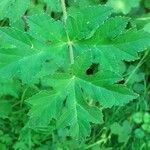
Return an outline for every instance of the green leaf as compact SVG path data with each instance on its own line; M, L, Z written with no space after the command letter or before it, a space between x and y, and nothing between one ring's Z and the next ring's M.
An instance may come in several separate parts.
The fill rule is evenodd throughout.
M29 30L30 35L44 43L48 43L58 51L61 53L65 59L69 61L68 58L68 45L70 42L73 48L74 59L83 52L87 51L91 51L93 56L98 60L101 65L102 69L107 67L108 70L113 71L115 70L118 74L122 68L122 60L131 61L138 59L138 52L145 50L150 44L149 40L150 36L149 34L142 30L139 31L135 30L124 30L130 18L123 17L119 17L111 18L105 21L110 14L112 9L105 7L99 7L95 6L93 7L87 7L79 13L74 13L74 16L70 11L67 23L67 30L65 27L60 21L56 21L52 19L46 15L38 15L28 18L28 22L30 27L30 32ZM93 9L96 10L94 14L90 16L85 16L86 12L92 11ZM42 25L44 21L44 26ZM93 16L97 16L96 18ZM43 22L40 21L43 20Z
M28 127L28 123L21 129L18 141L14 144L13 148L17 150L21 150L19 149L25 150L32 147L33 146L33 142L32 141L33 135L30 128Z
M21 0L1 0L0 3L0 20L6 18L8 18L13 22L20 18L21 18L27 9L29 5L30 1L29 0L25 0L21 2L19 1Z
M76 88L74 84L74 81L70 81L73 79L69 79L71 80L64 83L68 84L65 91L62 90L62 91L53 95L44 91L34 96L27 101L32 105L32 109L29 113L30 117L30 127L46 127L50 122L53 118L57 119L56 126L57 129L66 128L64 127L70 126L72 127L70 127L72 131L70 134L73 136L80 138L84 138L90 134L90 126L89 122L96 123L101 123L102 121L102 114L100 110L98 108L90 106L83 101L82 99L78 98L78 95L75 95L76 90L75 92L74 88ZM63 107L63 105L67 105ZM67 93L70 92L70 94Z
M62 44L62 46L66 44L62 41L65 41L66 39L65 37L66 35L63 23L60 21L56 21L48 15L46 14L42 14L38 15L28 16L27 21L29 25L30 29L28 33L33 37L40 41L40 42L52 44ZM42 19L42 23L41 21Z
M111 85L107 83L109 80L113 81L113 74L107 74L107 75L103 72L98 72L94 77L89 77L84 74L86 70L84 70L85 65L87 61L85 59L85 63L81 63L84 65L80 66L80 58L73 66L73 70L67 75L63 74L57 74L50 78L47 82L53 87L54 91L50 92L43 91L36 95L28 99L27 102L31 105L31 109L29 113L30 119L30 127L34 128L45 127L49 125L51 120L56 118L56 128L58 129L65 128L69 126L71 130L69 133L73 136L80 138L84 138L90 134L90 123L102 123L103 118L101 112L95 105L96 102L100 102L98 103L105 108L114 106L119 106L123 105L132 99L137 97L130 91L125 87L117 85ZM82 68L76 74L74 69L79 69L79 66ZM75 75L69 75L73 73ZM112 76L112 80L110 79ZM82 59L83 62L83 56Z
M27 14L30 15L39 14L44 13L44 8L45 4L43 2L39 1L38 2L37 4L35 1L31 1L29 6Z
M47 2L48 7L49 5L50 7L53 11L57 11L58 12L62 10L61 8L60 1L61 0L43 0L46 4Z
M19 92L19 88L20 86L12 80L7 79L3 77L3 79L1 76L0 81L0 96L6 96L7 95L12 96L16 98L18 98Z
M102 109L109 108L116 106L123 106L132 100L137 98L138 95L133 92L124 85L116 84L123 79L122 74L123 61L133 61L139 58L137 53L143 51L150 46L149 37L150 39L150 34L142 30L128 29L125 29L130 19L126 17L109 17L113 11L110 7L102 6L96 5L98 6L90 6L83 8L76 8L70 7L68 11L68 16L66 22L57 21L46 14L40 14L28 17L26 18L29 30L26 32L10 27L4 28L0 28L0 39L2 40L2 44L0 48L0 76L4 76L9 79L19 78L20 80L29 85L36 83L38 87L36 87L40 92L26 100L30 106L29 117L29 127L35 130L52 127L52 129L62 130L66 130L66 135L74 137L77 139L84 139L91 134L91 124L98 124L103 122ZM41 85L45 81L48 87L47 91L43 91ZM121 138L120 141L126 141L128 135L120 134ZM124 123L122 127L126 130L126 125L129 132L129 127L127 123Z
M0 48L0 56L1 60L0 67L0 74L4 76L6 77L4 78L11 78L15 76L20 77L23 81L27 83L32 82L41 76L47 75L52 73L59 68L59 61L62 62L61 58L57 59L57 63L55 60L57 56L55 54L55 59L54 57L48 50L43 47L41 49L41 44L34 41L33 40L29 35L21 31L14 28L0 28L0 32L2 37L9 43L11 48L4 49L6 48ZM52 65L53 63L53 67L51 67Z
M145 132L144 134L143 130L138 128L139 129L137 129L134 131L136 138L141 139L143 139L145 136Z
M142 129L148 132L149 134L150 132L150 124L143 123L145 124L142 125Z
M77 8L71 7L68 11L67 27L67 31L71 40L79 40L81 39L90 37L93 33L98 27L99 26L111 15L112 11L113 10L109 7L107 7L99 5L97 6L89 6L82 8Z
M150 32L150 22L148 22L144 27L144 29L145 31Z
M122 130L122 129L119 123L116 122L112 124L111 127L111 132L114 134L119 134Z
M133 117L133 121L138 124L142 123L143 121L143 113L142 112L138 112L134 114Z
M120 13L120 12L124 14L128 14L132 9L133 8L135 8L139 6L140 2L140 0L108 0L107 5L112 7L113 8L115 12Z
M129 138L129 136L132 130L132 128L128 121L124 121L122 126L118 123L116 122L111 125L111 132L114 134L118 135L118 140L120 143L125 142L127 142Z
M144 123L149 123L150 125L150 114L146 112L145 114L144 112L143 119Z
M82 7L80 8L92 5L95 5L100 3L99 0L81 0L83 1L79 0L72 0L68 1L69 5L73 6Z
M121 60L131 61L134 60L138 59L138 52L142 51L146 49L150 43L148 39L150 35L144 31L142 30L138 31L134 30L129 30L125 32L123 32L124 29L128 21L128 18L120 17L116 17L108 20L102 25L98 28L94 35L89 39L77 45L80 49L80 51L86 49L92 50L95 55L95 58L99 60L100 63L102 68L106 68L112 71L114 71L114 70L119 73L121 68L120 69Z

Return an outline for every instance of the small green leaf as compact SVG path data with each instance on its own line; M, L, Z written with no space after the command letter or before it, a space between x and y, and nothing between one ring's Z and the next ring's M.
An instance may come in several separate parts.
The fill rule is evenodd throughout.
M142 127L142 129L148 132L149 134L150 132L150 124L143 124Z
M139 112L135 113L132 117L134 122L138 124L142 123L143 121L143 113L142 112Z
M118 135L118 141L119 143L126 142L127 142L127 141L129 138L129 136L132 130L132 128L128 121L124 121L122 125L122 126L118 123L116 122L111 125L111 132L114 134Z
M147 123L145 124L149 123L150 125L150 114L146 112L147 113L144 113L143 117L144 123Z
M142 129L138 129L140 128L137 129L134 131L135 135L135 137L139 139L143 139L145 135L145 134Z

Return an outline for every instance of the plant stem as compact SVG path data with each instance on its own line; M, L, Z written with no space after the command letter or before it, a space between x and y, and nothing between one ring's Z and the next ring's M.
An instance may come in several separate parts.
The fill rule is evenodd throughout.
M68 37L68 45L70 58L70 63L73 64L74 64L74 56L73 47L73 43L74 42L70 41L69 35Z
M100 140L92 144L87 146L85 149L89 149L97 145L100 145L103 141L104 140Z
M74 56L73 47L73 43L70 39L68 33L65 34L67 34L67 38L68 42L67 41L69 51L70 61L71 64L74 64ZM66 7L65 0L61 0L61 5L63 13L63 18L65 26L66 25L67 17L67 12Z
M66 25L67 16L67 12L66 7L65 0L61 0L61 5L63 13L64 24L65 23Z
M136 72L143 63L144 63L144 59L145 59L149 52L149 51L148 49L144 55L135 68L131 73L127 79L126 78L125 84L127 84Z
M22 108L22 106L24 101L25 95L29 87L27 87L24 91L21 97L20 107Z

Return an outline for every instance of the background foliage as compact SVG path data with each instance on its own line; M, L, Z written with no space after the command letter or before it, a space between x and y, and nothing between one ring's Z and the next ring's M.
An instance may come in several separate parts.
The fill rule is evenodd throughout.
M150 93L150 68L149 64L150 56L149 52L150 40L150 0L66 0L67 14L68 19L66 21L61 1L57 0L25 0L20 2L20 0L1 0L0 3L0 103L0 150L6 150L10 149L21 150L78 149L105 150L109 150L113 149L118 150L146 150L150 149ZM74 59L70 54L70 60L66 52L69 46L69 51L74 50Z

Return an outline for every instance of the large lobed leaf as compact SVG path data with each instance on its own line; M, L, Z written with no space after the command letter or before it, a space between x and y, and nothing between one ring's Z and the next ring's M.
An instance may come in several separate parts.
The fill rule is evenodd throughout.
M62 74L57 74L48 79L47 82L54 88L54 92L41 91L41 92L28 99L27 102L31 105L31 109L29 113L30 119L29 123L32 128L45 127L54 119L56 120L56 129L60 129L65 128L69 126L71 131L70 132L71 135L77 137L81 139L84 138L90 134L90 122L95 123L103 123L103 116L100 108L95 107L95 102L98 102L101 106L105 108L115 106L121 106L127 103L138 96L124 86L112 85L108 83L108 81L113 82L121 77L116 78L116 76L112 73L100 72L96 73L93 77L88 77L85 73L85 68L87 68L88 63L86 63L88 59L83 60L83 56L82 59L78 59L72 67L73 70L66 75ZM74 76L69 75L74 72ZM78 70L76 73L76 69Z
M9 44L9 48L1 47L0 52L0 57L2 57L0 68L0 74L2 74L9 78L16 76L27 83L34 83L35 80L46 76L48 85L50 86L52 90L42 91L27 100L31 107L29 114L29 122L31 128L47 127L53 120L55 123L54 129L65 129L69 130L68 134L80 139L84 138L90 134L90 123L103 123L102 109L114 106L122 106L138 96L124 86L116 83L122 79L121 74L122 64L122 60L131 61L138 59L138 52L145 50L150 44L149 40L150 34L142 30L138 31L134 29L127 30L126 27L129 21L129 18L123 17L112 17L108 19L112 12L112 11L109 7L101 6L91 6L83 9L70 8L68 12L68 17L66 24L55 20L46 14L32 16L27 18L27 22L29 26L29 31L26 33L13 28L0 28L0 38L4 40ZM88 73L92 66L97 66L93 73Z

